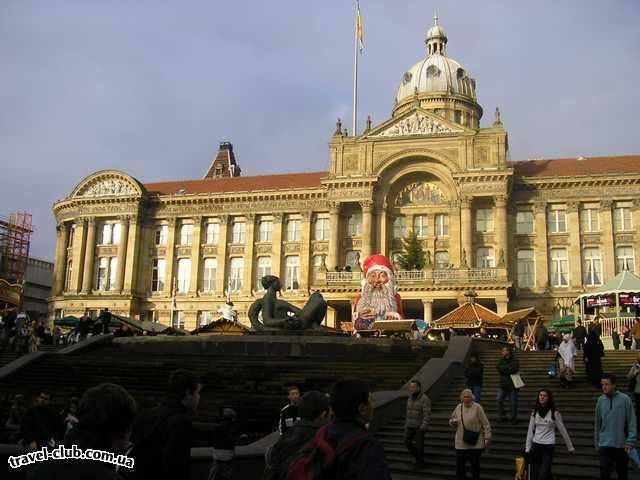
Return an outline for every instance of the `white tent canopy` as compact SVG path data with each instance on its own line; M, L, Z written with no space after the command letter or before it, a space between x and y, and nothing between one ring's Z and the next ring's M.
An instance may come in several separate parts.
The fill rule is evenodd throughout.
M597 296L618 294L621 293L640 293L640 278L633 273L626 270L624 270L604 285L598 289L588 292L582 294L573 302L576 303L585 298Z

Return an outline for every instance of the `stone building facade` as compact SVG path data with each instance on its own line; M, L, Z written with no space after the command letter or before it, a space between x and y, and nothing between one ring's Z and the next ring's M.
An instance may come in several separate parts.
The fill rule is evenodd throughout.
M569 308L575 296L612 278L620 269L636 270L635 255L640 249L640 156L510 161L507 134L497 109L491 127L479 128L483 111L476 97L474 81L467 70L446 54L447 37L437 21L427 34L427 56L403 74L391 118L356 135L347 135L339 121L329 143L329 169L323 172L241 177L231 145L225 142L203 180L145 184L122 171L99 171L81 181L70 195L53 206L58 225L53 295L50 300L50 315L76 314L105 307L124 315L144 317L189 328L215 319L229 292L243 320L249 305L260 295L259 278L268 272L282 277L285 299L303 304L311 291L320 290L330 304L328 324L350 319L351 302L360 290L360 261L373 252L395 257L401 250L401 237L414 230L427 252L428 265L421 271L397 271L397 281L408 316L430 320L456 306L465 290L474 289L480 302L501 313L531 304L547 315Z

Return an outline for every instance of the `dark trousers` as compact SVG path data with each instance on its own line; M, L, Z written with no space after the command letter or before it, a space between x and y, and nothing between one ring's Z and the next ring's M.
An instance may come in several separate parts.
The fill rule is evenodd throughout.
M456 450L456 480L466 480L466 464L468 460L471 467L472 480L480 480L480 457L483 450L477 449Z
M531 451L533 470L533 475L532 480L552 480L551 469L553 459L554 445L545 445L534 443Z
M628 456L624 449L625 448L599 447L600 473L600 480L610 480L614 467L617 473L618 480L628 480Z
M506 390L501 388L498 392L498 399L499 415L501 419L506 418L504 407L504 402L508 396L510 400L511 412L511 420L517 419L518 409L518 392L514 389L510 390Z
M575 345L577 349L578 350L582 350L585 341L583 338L575 339Z
M467 388L471 389L474 396L474 399L476 403L481 403L482 390L482 386L471 386Z
M424 460L424 433L419 428L411 427L405 427L405 433L404 442L407 449L415 458L417 464L422 464Z

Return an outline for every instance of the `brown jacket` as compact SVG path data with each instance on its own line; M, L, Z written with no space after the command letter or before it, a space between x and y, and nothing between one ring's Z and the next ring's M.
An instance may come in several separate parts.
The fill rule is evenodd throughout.
M634 339L636 339L640 338L640 322L635 322L632 328L631 329L631 334Z

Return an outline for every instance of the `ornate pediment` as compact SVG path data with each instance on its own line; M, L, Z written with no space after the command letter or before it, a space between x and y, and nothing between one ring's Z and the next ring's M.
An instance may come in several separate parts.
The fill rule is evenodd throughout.
M422 136L437 135L463 132L463 129L455 129L436 119L416 111L411 114L401 119L379 132L371 136L374 137L387 137L410 136L414 136L418 135Z
M72 193L72 197L79 197L92 198L118 196L138 196L142 194L142 190L139 184L132 178L128 175L118 171L102 171L90 176L81 182Z

